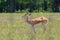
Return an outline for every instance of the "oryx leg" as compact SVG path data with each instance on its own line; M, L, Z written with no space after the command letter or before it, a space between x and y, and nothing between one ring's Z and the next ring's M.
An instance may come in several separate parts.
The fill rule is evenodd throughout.
M47 31L46 30L46 26L44 22L42 22L43 32Z
M36 28L33 24L32 27L33 30L35 34L36 32Z
M36 27L33 25L31 25L30 33L34 32L35 34L36 32Z

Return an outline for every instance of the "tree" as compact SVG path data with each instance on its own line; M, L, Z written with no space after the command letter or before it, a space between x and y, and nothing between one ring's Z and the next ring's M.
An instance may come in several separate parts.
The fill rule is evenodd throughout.
M53 12L59 12L59 10L60 0L54 0L53 5L52 3L52 8Z
M0 12L5 12L6 2L6 0L0 0Z
M48 1L44 0L44 6L43 8L46 12L47 10L47 2Z
M8 6L9 4L8 11L9 12L15 12L15 4L16 0L8 0Z
M29 11L30 13L33 12L33 0L30 0L29 7Z

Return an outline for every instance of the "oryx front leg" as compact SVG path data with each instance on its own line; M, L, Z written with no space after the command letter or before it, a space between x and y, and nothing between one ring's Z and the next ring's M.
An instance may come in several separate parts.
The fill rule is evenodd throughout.
M35 34L36 32L36 28L33 24L32 27L33 30Z
M30 33L34 32L35 34L36 32L36 27L33 25L31 25Z
M44 33L46 31L46 27L45 23L42 23L43 31Z

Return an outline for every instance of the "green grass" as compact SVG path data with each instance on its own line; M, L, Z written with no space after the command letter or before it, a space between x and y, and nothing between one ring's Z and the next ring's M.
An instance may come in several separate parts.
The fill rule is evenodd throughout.
M37 33L36 34L32 33L31 35L30 30L31 27L27 25L26 24L24 20L23 21L21 17L25 14L24 13L16 14L17 13L11 14L7 13L9 14L3 13L1 14L0 15L0 40L60 40L60 14L58 13L53 14L55 13L34 13L30 16L35 17L44 16L49 18L48 25L47 23L46 29L47 29L45 33L44 34L41 26L42 25L39 25L36 27L37 31L36 30ZM32 32L33 32L33 31L32 30Z

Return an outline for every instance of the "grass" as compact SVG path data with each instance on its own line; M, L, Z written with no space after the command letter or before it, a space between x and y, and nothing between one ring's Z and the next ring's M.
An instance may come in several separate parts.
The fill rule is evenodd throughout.
M48 25L47 23L46 29L47 29L45 33L44 34L42 28L39 24L36 28L37 29L37 33L36 34L32 33L31 35L30 30L31 27L27 25L26 24L24 20L23 21L21 17L25 14L23 13L19 14L13 13L15 14L11 14L7 13L9 14L3 13L1 14L0 15L0 40L60 40L60 14L58 13L33 13L31 16L33 17L44 16L49 18ZM33 32L33 31L32 30L32 32Z

